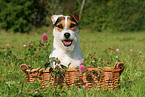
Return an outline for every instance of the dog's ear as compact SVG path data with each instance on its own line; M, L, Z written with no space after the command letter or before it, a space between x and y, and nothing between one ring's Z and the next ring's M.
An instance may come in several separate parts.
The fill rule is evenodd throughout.
M81 17L81 16L82 15L70 15L70 16L74 22L76 22L78 25Z
M59 17L62 17L64 15L52 15L51 18L54 25L55 23Z

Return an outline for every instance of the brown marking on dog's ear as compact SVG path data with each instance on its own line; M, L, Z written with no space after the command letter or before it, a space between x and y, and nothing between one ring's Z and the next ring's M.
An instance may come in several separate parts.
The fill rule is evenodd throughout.
M76 22L78 25L81 17L80 15L70 15L72 21Z

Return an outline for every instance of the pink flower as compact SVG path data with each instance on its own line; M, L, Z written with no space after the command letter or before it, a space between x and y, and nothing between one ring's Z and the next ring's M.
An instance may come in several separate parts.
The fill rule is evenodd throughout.
M6 44L6 47L9 47L9 44Z
M48 41L48 36L44 33L42 36L42 42L48 42L49 40Z
M82 73L86 71L86 69L84 65L80 65L79 69L80 73Z
M119 52L119 49L116 49L116 52Z
M63 72L63 69L60 69L61 72Z
M139 54L142 54L141 50L140 52L139 50Z
M87 86L88 88L88 84L84 85L83 86L84 90Z
M58 60L55 61L59 64L60 62L59 58Z
M7 49L2 50L5 52L7 52Z
M28 45L31 47L33 47L33 44Z
M116 56L116 59L118 59L118 56Z
M93 60L92 63L95 63L95 60Z
M30 44L32 42L29 41L28 43Z

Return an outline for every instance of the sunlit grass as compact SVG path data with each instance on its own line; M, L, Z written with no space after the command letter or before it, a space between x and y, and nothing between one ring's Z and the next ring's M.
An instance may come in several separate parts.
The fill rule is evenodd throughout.
M125 69L120 78L120 88L114 91L109 91L101 92L96 90L98 89L93 88L89 90L86 90L82 88L78 89L75 87L71 89L63 88L65 89L50 89L48 88L47 92L43 93L43 91L36 92L32 93L28 91L29 89L28 84L26 84L25 74L21 72L20 68L21 62L15 59L12 60L11 57L3 58L2 57L2 53L0 53L0 95L4 97L5 96L27 96L25 97L37 95L42 96L63 96L61 97L68 96L74 97L91 96L95 97L97 96L116 97L114 96L122 97L126 97L130 96L137 97L143 97L145 94L145 88L144 90L145 85L144 80L145 82L145 59L144 55L145 51L145 34L144 32L122 33L88 33L82 30L81 32L80 30L80 37L79 37L81 49L83 53L84 58L87 65L88 67L90 64L90 59L89 61L90 54L94 57L96 57L96 63L94 63L94 66L98 66L113 67L115 63L115 62L120 61L125 63ZM0 52L6 52L3 50L7 49L6 44L10 44L9 48L13 51L12 52L18 59L22 59L23 60L25 52L23 45L25 45L29 46L29 42L31 41L36 43L37 45L42 39L42 34L44 33L34 34L11 34L3 32L0 32ZM36 58L33 60L30 58L23 62L25 62L29 63L26 65L31 65L34 67L39 67L43 65L44 65L45 60L44 59L40 61L40 60ZM50 44L48 51L51 52L52 45L53 39L52 33L45 33L48 35ZM38 51L36 51L36 55L37 54L41 53ZM119 52L116 52L116 49L119 49ZM22 88L23 82L24 82L23 90ZM100 59L104 59L101 62ZM118 58L115 57L118 56ZM112 49L114 50L109 50ZM112 63L107 63L110 62ZM22 89L22 94L21 92Z

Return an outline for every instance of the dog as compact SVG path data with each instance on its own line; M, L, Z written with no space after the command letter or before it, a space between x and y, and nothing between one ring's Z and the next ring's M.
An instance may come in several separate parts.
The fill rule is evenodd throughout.
M83 55L80 48L79 41L79 28L78 26L80 18L80 15L71 15L67 16L61 15L53 15L51 18L54 26L53 33L53 35L54 37L52 50L50 55L49 58L54 57L59 59L62 65L66 66L67 68L69 64L69 67L75 67L80 66L80 64L84 62ZM55 63L52 63L51 66L55 68Z

